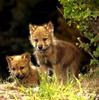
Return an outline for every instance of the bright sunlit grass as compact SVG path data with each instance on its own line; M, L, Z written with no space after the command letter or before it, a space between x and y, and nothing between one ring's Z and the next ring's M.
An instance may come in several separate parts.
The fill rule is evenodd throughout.
M94 100L94 98L96 94L95 95L95 90L91 91L90 86L89 88L86 82L86 87L84 87L81 83L82 79L80 80L76 79L76 81L70 80L63 86L58 84L56 81L52 81L51 83L46 82L46 80L42 80L41 84L35 93L35 91L32 91L35 89L31 88L27 88L29 89L22 87L24 86L19 87L19 91L25 94L26 97L24 98L28 98L24 100Z
M95 76L91 77L84 75L85 76L81 75L79 79L79 80L75 78L76 79L70 79L70 77L65 85L60 85L56 80L55 82L55 77L54 77L50 80L52 81L48 80L48 77L44 76L42 76L42 80L40 86L36 87L32 88L34 87L29 87L27 88L21 85L19 86L15 86L11 83L6 83L0 84L0 100L11 100L9 99L18 100L95 100L96 92L99 91L99 78L97 73ZM1 99L2 98L4 99Z

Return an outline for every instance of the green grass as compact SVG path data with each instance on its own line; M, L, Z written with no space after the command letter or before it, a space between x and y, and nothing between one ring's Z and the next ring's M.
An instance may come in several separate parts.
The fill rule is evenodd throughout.
M20 85L19 87L15 87L11 84L9 83L1 84L0 87L0 97L5 96L3 97L7 97L8 98L4 100L11 100L9 99L13 98L13 100L94 100L95 96L96 96L96 92L99 91L99 79L96 74L95 78L91 78L88 76L80 76L80 79L79 80L75 78L75 80L71 79L68 79L67 83L64 85L59 85L57 81L56 82L54 77L52 78L52 82L46 81L47 79L47 77L42 77L42 81L37 91L33 91L34 89L33 87L25 88L24 86Z
M42 81L39 88L37 92L33 92L33 88L28 88L28 89L23 87L19 87L19 91L23 93L27 96L26 99L27 100L94 100L94 98L96 94L95 95L95 90L91 91L90 87L87 85L87 84L86 82L86 86L83 86L81 83L82 79L80 80L76 79L76 81L72 81L70 80L63 86L58 84L57 82L53 81L50 83L46 82L46 80L42 80Z

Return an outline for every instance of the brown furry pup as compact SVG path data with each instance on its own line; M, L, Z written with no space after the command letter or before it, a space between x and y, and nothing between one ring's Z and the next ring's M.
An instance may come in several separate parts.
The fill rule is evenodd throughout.
M15 77L17 80L16 79L17 83L15 84L19 84L18 83L23 85L26 86L36 86L40 84L40 78L37 70L35 66L32 65L31 60L31 55L30 54L26 52L27 53L24 53L20 55L7 56L6 58L7 60L9 69L13 77Z
M79 49L78 49L72 44L68 42L56 39L54 36L54 27L52 23L50 22L47 24L46 24L39 26L35 26L34 24L34 26L30 24L29 26L30 34L30 38L29 36L30 41L33 46L35 50L34 54L35 54L37 61L37 62L40 66L41 68L47 70L53 68L53 72L54 71L58 81L62 84L64 84L66 81L67 77L67 73L68 69L67 71L68 67L72 73L75 77L78 77L80 62L80 57L81 55Z

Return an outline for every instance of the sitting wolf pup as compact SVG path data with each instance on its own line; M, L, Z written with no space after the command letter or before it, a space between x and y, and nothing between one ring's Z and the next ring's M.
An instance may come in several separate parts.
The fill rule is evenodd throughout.
M38 86L40 83L40 78L38 72L38 71L35 66L33 66L31 62L31 58L30 54L26 52L27 53L24 53L20 55L7 56L6 58L7 60L9 69L12 75L13 76L14 76L16 80L16 84L19 85L17 84L21 84L27 87L30 86Z
M29 39L35 50L34 54L35 54L37 61L38 65L40 65L40 66L43 70L47 70L53 68L53 70L55 73L55 75L57 79L60 82L58 83L64 84L66 81L67 77L67 73L68 69L67 71L68 67L69 69L75 77L78 77L80 62L80 54L81 56L79 49L78 49L72 44L71 43L56 39L54 36L54 27L52 23L50 22L47 24L45 24L40 26L34 25L34 26L31 24L29 25L30 35Z

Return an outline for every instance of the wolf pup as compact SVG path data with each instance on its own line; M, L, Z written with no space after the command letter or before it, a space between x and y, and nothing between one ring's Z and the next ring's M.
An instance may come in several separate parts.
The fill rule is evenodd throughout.
M24 53L20 55L7 56L6 59L7 60L9 69L12 75L13 76L14 76L17 82L16 84L21 84L25 86L38 86L40 83L40 78L38 72L38 71L35 66L33 66L31 62L31 58L30 54L26 52L27 53Z
M80 63L80 54L81 56L79 49L78 49L72 44L71 43L56 39L54 36L54 27L52 23L50 22L47 24L46 24L39 26L34 25L34 26L31 24L29 25L30 35L29 39L35 50L35 52L34 53L37 60L38 65L41 65L39 66L43 68L41 69L47 70L53 68L53 70L55 73L55 75L57 79L60 82L58 83L64 84L66 82L68 70L66 69L70 68L69 69L72 73L72 75L78 78L79 69Z

